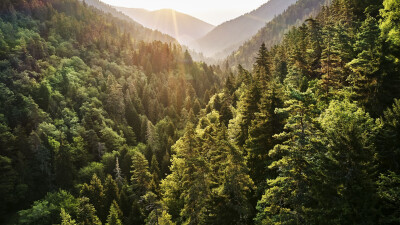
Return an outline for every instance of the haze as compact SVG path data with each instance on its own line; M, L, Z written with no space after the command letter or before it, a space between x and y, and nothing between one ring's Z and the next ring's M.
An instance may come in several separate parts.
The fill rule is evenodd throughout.
M230 20L257 8L269 0L252 0L248 1L238 0L167 0L100 0L106 3L115 6L134 8L143 8L149 10L156 10L166 8L173 9L190 15L214 25L222 24L220 23Z

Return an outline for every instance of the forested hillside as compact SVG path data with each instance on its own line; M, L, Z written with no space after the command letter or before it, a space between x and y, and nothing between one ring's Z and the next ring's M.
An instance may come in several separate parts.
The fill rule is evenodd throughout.
M0 40L0 179L1 223L10 224L194 224L263 224L286 225L391 224L398 224L400 220L400 25L400 2L396 0L333 0L329 6L324 6L317 15L288 30L279 45L260 44L250 71L238 65L235 73L194 61L180 46L157 41L149 42L138 41L134 34L125 29L130 23L106 15L74 0L20 0L1 2Z
M289 8L269 22L247 41L232 52L232 49L228 49L219 54L228 55L227 61L231 66L235 66L241 64L244 68L249 69L255 61L255 58L259 47L263 42L267 47L271 47L280 43L285 35L290 29L291 27L300 25L308 18L316 16L320 11L322 6L329 4L332 0L299 0L294 4L288 7Z
M324 6L316 18L309 18L304 24L290 30L285 36L281 44L268 48L263 43L256 54L253 70L249 71L238 65L238 74L229 76L222 91L212 97L198 123L187 125L184 136L174 145L171 172L161 183L161 208L166 209L176 224L385 224L398 224L400 220L399 208L400 162L400 136L400 25L396 18L400 17L400 2L395 0L375 1L334 0L329 8Z
M142 42L151 40L157 33L103 13L76 0L22 0L1 2L0 37L0 181L1 223L38 224L52 224L61 222L60 212L64 221L69 215L78 222L87 224L106 223L111 205L124 214L124 221L144 221L147 205L138 204L142 196L131 188L132 156L138 157L145 171L149 160L152 169L151 178L155 194L161 180L169 170L171 151L170 147L181 136L180 132L188 120L193 120L214 92L220 81L220 76L216 76L217 68L194 62L188 53L182 51L180 45L158 42ZM93 197L100 193L99 200Z

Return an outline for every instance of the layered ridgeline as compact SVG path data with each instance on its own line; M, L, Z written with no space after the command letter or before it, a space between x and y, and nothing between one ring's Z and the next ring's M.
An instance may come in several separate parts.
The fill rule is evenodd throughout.
M298 0L295 4L291 5L288 9L268 23L253 36L232 53L232 49L223 53L224 56L230 54L227 59L229 65L234 66L240 64L245 68L250 68L254 62L255 57L260 44L265 43L268 48L280 43L284 35L291 27L300 25L307 19L313 16L317 15L323 5L328 5L331 0Z
M136 40L152 41L156 40L168 43L177 43L175 39L170 36L167 35L158 31L146 28L142 25L134 21L129 17L122 13L118 11L110 5L106 4L99 0L80 0L80 1L101 11L107 14L111 14L111 16L122 20L127 21L130 26L127 30L128 30L134 34Z
M128 21L119 19L95 9L77 0L13 0L0 2L0 211L0 224L98 224L102 223L117 224L120 220L127 224L142 224L149 213L149 206L159 198L159 182L169 171L171 147L180 136L187 121L194 121L196 116L219 86L221 76L217 76L218 68L194 62L188 53L182 51L179 45L151 40L158 39L169 41L174 39ZM145 176L144 180L136 180L135 176ZM144 197L151 189L153 194Z
M265 24L286 10L291 5L298 0L269 0L269 1L253 11L226 22L219 25L210 32L193 43L194 48L202 52L208 56L213 56L217 58L224 58L229 54L240 46L245 41L249 39L256 34L258 30L265 26Z
M400 220L400 166L400 23L400 0L334 0L330 7L324 7L316 18L310 18L298 27L291 28L284 37L282 43L268 50L263 43L259 49L251 72L238 65L238 73L227 78L223 90L212 97L198 123L188 125L184 135L173 147L174 153L170 174L161 183L162 209L167 211L177 224L305 224L310 225L329 224L398 224Z
M168 35L157 30L151 30L153 29L143 27L143 25L139 24L135 20L114 8L113 6L106 4L99 0L85 0L84 2L88 5L92 6L97 9L105 13L110 14L114 17L118 18L122 20L128 21L128 23L135 26L128 30L135 34L135 39L139 40L142 39L145 41L150 41L157 40L168 43L173 43L178 44L179 42L171 36ZM210 58L207 58L202 54L191 49L187 46L181 45L184 51L188 50L193 59L197 61L210 62L216 61Z
M122 12L134 20L138 22L146 27L157 30L170 35L178 40L182 44L188 45L190 46L192 42L202 37L213 29L215 25L212 25L201 20L186 14L170 9L163 9L154 11L150 11L143 9L130 8L116 7L116 9Z

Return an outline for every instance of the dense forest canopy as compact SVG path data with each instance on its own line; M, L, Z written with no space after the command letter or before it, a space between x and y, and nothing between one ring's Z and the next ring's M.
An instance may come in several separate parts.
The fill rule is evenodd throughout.
M177 44L148 39L148 30L101 12L77 0L20 0L0 2L0 182L0 222L7 224L274 224L400 224L400 2L396 0L334 0L299 26L291 28L277 46L260 43L251 71L238 64L236 72L194 61L188 52Z

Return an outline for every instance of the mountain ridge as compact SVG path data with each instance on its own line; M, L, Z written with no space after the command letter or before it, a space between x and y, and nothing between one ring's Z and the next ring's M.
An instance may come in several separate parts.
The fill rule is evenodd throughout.
M195 49L201 50L205 55L212 56L227 49L233 50L241 45L245 41L249 39L268 22L274 18L274 17L279 15L291 5L295 3L298 0L270 0L256 9L243 15L223 23L219 25L203 37L197 40L195 45Z
M123 13L144 26L153 29L158 30L175 38L182 44L188 45L195 40L203 36L214 28L215 26L197 18L193 16L171 9L162 9L150 11L145 9L137 8L116 7L114 8Z

